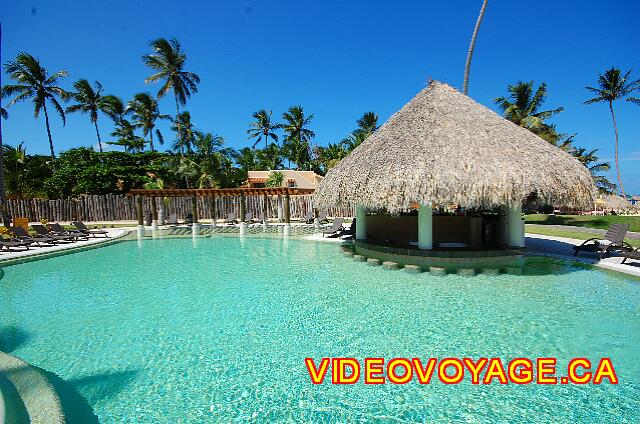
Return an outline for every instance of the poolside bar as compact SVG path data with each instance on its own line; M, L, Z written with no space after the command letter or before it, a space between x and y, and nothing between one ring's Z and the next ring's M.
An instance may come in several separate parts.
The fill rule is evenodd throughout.
M525 245L522 203L532 193L547 203L579 207L593 204L596 191L589 171L575 158L526 129L516 125L446 84L431 80L428 87L419 93L334 167L330 169L316 191L314 201L317 207L327 208L356 204L355 248L399 251L408 256L440 256L444 253L473 257L491 257L502 254L519 255Z

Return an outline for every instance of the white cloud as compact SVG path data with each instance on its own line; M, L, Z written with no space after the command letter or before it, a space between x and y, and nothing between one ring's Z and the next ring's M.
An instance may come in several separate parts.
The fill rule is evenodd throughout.
M621 156L621 160L628 160L635 161L640 160L640 150L632 152L631 152L628 154L624 154Z

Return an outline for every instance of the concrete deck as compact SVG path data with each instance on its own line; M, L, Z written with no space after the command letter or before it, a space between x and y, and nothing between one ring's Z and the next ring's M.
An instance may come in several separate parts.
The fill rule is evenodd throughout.
M42 248L34 245L27 250L20 248L13 249L9 251L3 248L0 252L0 266L18 263L23 259L27 259L31 260L35 257L45 257L58 254L63 251L70 253L79 250L83 250L88 247L95 247L99 244L116 240L125 235L131 230L135 231L135 227L131 228L120 228L104 229L109 232L109 237L99 236L95 237L91 237L87 240L80 240L70 243L60 243L53 245L48 245L42 244Z
M583 240L569 238L532 234L526 234L526 243L525 254L539 255L588 263L600 268L606 269L619 272L638 277L640 277L640 261L627 260L627 263L621 264L623 258L613 255L600 260L598 259L597 254L588 252L580 252L578 256L574 256L573 246L582 244Z

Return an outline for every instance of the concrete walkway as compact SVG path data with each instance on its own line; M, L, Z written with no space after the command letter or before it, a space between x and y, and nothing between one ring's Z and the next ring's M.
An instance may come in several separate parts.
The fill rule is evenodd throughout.
M588 263L600 268L611 270L628 274L633 276L640 277L640 261L627 260L627 263L621 264L623 258L616 256L610 256L598 261L597 254L588 252L580 252L578 257L574 256L573 246L582 244L584 240L533 234L526 234L526 247L525 251L527 254L540 255Z
M112 241L119 238L135 228L128 229L126 228L117 228L115 229L104 229L109 232L109 237L99 236L95 237L91 237L87 240L80 240L70 243L60 243L52 245L48 245L42 244L42 248L34 245L27 250L19 248L13 249L10 252L3 248L0 252L0 266L4 266L12 264L18 263L27 258L31 259L35 257L42 258L52 255L56 255L62 251L73 251L85 249L90 246L94 246L98 244Z

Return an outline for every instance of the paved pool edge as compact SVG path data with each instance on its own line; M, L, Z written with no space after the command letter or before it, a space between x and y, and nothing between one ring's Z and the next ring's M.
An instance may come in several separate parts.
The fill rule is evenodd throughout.
M13 386L21 400L28 416L31 424L64 424L66 421L59 397L50 382L43 374L26 362L19 358L4 352L0 352L0 374L5 376ZM10 408L10 405L5 404L6 409Z

